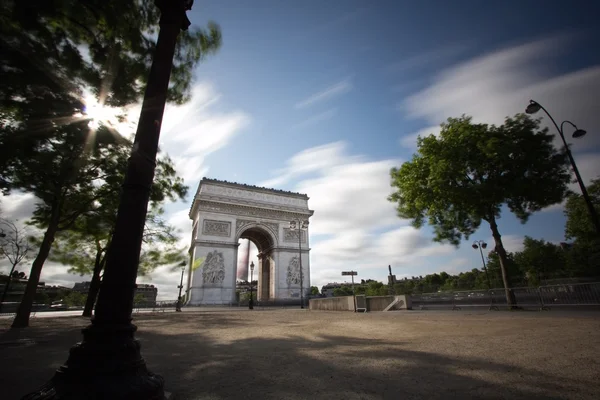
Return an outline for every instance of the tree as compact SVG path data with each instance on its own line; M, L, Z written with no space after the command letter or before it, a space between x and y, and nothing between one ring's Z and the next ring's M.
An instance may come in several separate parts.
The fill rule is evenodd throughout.
M320 294L319 291L318 287L314 286L311 286L310 289L310 295L314 296L318 296Z
M138 307L140 307L145 301L145 297L143 294L139 293L136 293L134 297L134 305Z
M590 216L585 202L582 195L575 193L570 193L567 199L564 213L567 218L565 230L565 236L567 240L574 240L582 242L596 242L600 240L596 232ZM586 187L591 201L595 209L600 213L600 177L595 179Z
M59 3L36 0L25 3L8 0L0 5L0 64L2 75L0 82L0 188L6 193L12 188L34 193L44 204L35 211L49 221L38 255L34 261L25 293L12 327L27 326L35 290L41 271L57 232L68 229L97 199L94 183L102 171L101 161L111 153L110 147L120 140L107 126L95 132L89 130L82 98L84 91L90 91L101 104L122 107L137 101L144 89L155 46L152 36L157 32L159 14L152 0L135 0L98 2L67 0ZM195 65L207 54L216 51L222 39L217 25L211 24L208 31L191 30L179 35L168 96L169 102L182 103L188 100Z
M600 276L600 239L597 235L592 222L586 205L582 195L575 193L569 193L565 207L565 215L567 218L565 229L565 235L566 239L575 241L565 251L569 271L574 276ZM600 213L600 178L595 178L587 187L588 194L596 210Z
M103 184L113 188L105 190L110 194L98 200L101 206L90 212L82 215L70 230L61 233L57 236L58 240L50 255L50 259L71 266L71 272L83 275L92 275L87 301L83 312L83 316L91 316L93 307L99 291L102 271L116 221L121 181L126 171L127 153L120 152L110 179ZM167 157L161 157L158 161L151 193L150 209L147 215L143 246L138 271L138 275L147 275L159 265L177 264L187 258L185 251L176 247L179 239L174 227L170 226L162 217L164 213L162 206L166 200L184 200L188 189L177 175L171 160Z
M538 121L521 114L506 119L504 124L499 126L473 123L471 117L450 118L442 125L439 137L432 135L417 138L418 149L411 161L391 170L392 185L396 190L388 199L397 204L398 217L412 219L413 227L420 228L426 223L434 227L435 241L446 242L459 246L462 237L466 239L480 227L482 220L489 224L495 244L495 250L499 257L502 278L509 306L513 307L516 303L510 288L510 278L507 271L507 254L504 248L497 222L504 204L524 224L532 213L550 205L561 202L566 194L570 175L565 162L565 155L556 151L552 143L553 135L547 134L547 129L540 130Z
M334 289L333 294L334 297L345 296L352 296L353 294L352 287L345 285Z
M86 300L86 295L78 292L72 291L66 296L65 296L63 300L65 304L69 307L80 307L84 305Z
M32 248L27 236L26 230L18 227L15 223L4 219L0 219L0 258L7 258L11 266L5 286L0 299L0 311L10 288L11 280L14 279L24 278L26 274L14 270L22 262L27 260L30 256Z
M545 280L552 278L568 276L569 274L566 267L566 259L565 252L558 246L552 243L541 240L537 240L530 237L526 236L523 242L524 246L523 250L514 254L514 259L526 281L529 286L537 286Z

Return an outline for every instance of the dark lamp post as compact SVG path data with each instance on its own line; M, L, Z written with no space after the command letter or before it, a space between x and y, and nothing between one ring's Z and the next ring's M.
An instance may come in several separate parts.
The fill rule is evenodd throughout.
M22 399L64 399L161 400L165 398L163 377L149 372L140 351L140 344L134 334L137 328L132 322L132 312L139 258L151 187L153 180L161 126L167 95L177 38L181 30L185 30L191 25L186 15L192 4L190 0L154 0L160 12L160 29L144 96L138 125L122 188L116 222L94 315L89 326L82 330L84 340L71 348L66 363L57 370L53 378L39 391L27 395Z
M291 230L298 230L299 258L300 280L300 288L301 304L300 308L304 310L304 296L303 279L302 256L302 230L307 229L309 224L308 220L302 220L299 219L291 221L289 226Z
M482 249L486 249L487 247L487 243L481 240L479 241L475 241L472 246L475 249L479 249L480 251L483 267L488 285L488 289L491 289L491 282L488 274L488 270L485 262L485 258L484 258Z
M250 290L249 309L252 310L253 308L253 278L254 264L252 261L250 264L251 277L250 282Z
M185 268L184 266L181 271L181 277L180 284L178 287L179 291L177 303L176 308L176 312L181 312L182 302L182 296L183 280Z
M572 154L566 141L564 134L564 124L566 123L572 126L575 130L571 137L576 138L583 137L586 133L586 131L578 128L575 124L570 121L563 121L559 127L555 120L543 106L534 100L530 100L530 104L526 107L526 114L534 114L541 110L548 116L556 128L563 142L565 149L567 155L578 182L583 197L588 209L592 223L595 227L598 236L600 236L600 219L599 219L595 208L582 179Z

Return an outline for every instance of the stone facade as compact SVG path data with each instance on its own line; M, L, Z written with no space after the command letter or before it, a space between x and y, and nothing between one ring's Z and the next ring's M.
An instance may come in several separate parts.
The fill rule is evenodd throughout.
M302 282L305 295L309 293L310 283L309 233L307 228L301 232L301 252L298 241L298 231L288 229L291 220L308 220L314 212L308 208L308 197L304 194L295 193L203 178L200 183L188 216L193 222L193 232L190 249L191 261L188 269L187 304L193 305L210 304L229 304L235 302L236 274L239 239L246 238L254 242L259 250L259 259L254 271L258 283L257 292L259 301L300 298L300 263L302 267Z

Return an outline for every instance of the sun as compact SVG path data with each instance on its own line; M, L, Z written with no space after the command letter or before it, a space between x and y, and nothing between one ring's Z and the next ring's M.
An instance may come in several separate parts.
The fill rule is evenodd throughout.
M84 117L89 120L88 126L94 130L98 129L101 124L112 126L119 121L117 116L121 114L121 110L117 108L104 106L98 102L95 96L91 95L87 95L84 99L85 106L84 109Z

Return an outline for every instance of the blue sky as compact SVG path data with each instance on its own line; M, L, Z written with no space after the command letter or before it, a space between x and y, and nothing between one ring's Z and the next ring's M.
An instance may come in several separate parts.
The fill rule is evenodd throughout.
M416 134L435 133L446 117L470 114L478 122L501 124L505 116L523 111L531 97L541 103L559 120L569 119L590 133L571 147L586 181L600 174L600 117L597 110L600 90L600 36L596 27L600 4L593 2L552 2L530 1L519 2L441 1L401 2L397 1L256 1L196 2L189 16L194 25L202 26L212 19L222 27L223 47L198 67L192 103L167 109L161 137L161 147L174 158L191 191L188 202L168 205L169 219L183 230L187 244L191 228L187 213L199 180L202 176L307 193L315 213L311 221L311 282L319 286L332 281L343 281L339 271L352 268L359 271L359 278L385 280L389 263L398 277L445 271L455 273L481 266L479 256L466 241L459 249L431 242L431 229L417 231L395 216L393 205L385 201L390 189L389 169L410 158L415 149ZM555 241L563 240L564 220L560 204L533 216L525 226L505 211L499 223L508 251L518 250L524 235ZM179 275L160 268L152 278L163 298L174 297ZM44 269L43 278L54 282L79 281L80 277L69 277L59 265ZM25 196L3 199L4 212L20 213L32 201ZM488 226L484 226L471 238L492 241Z

